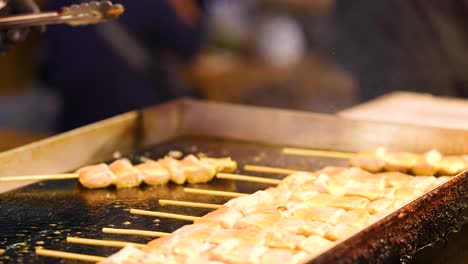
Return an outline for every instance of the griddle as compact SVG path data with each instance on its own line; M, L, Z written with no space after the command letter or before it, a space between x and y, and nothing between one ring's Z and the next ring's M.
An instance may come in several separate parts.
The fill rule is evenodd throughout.
M422 152L434 147L446 154L468 153L468 132L463 131L414 126L404 126L385 123L347 120L333 116L299 112L204 102L187 99L181 99L162 105L128 113L0 154L0 175L5 176L62 172L71 171L83 165L112 160L114 152L118 151L136 163L140 157L161 158L171 150L181 150L184 155L202 153L212 157L230 156L240 164L237 173L254 174L242 171L242 165L252 164L306 170L315 170L327 165L346 165L346 161L337 159L288 156L281 154L281 148L287 146L347 151L355 151L386 145L390 150ZM209 210L173 206L161 207L157 202L159 198L215 203L225 203L227 198L183 193L183 186L172 184L164 186L142 186L138 188L118 189L113 188L93 190L82 188L76 180L35 182L1 185L6 192L0 194L0 248L6 251L0 255L0 262L25 263L75 263L71 261L36 256L33 252L36 245L47 248L103 256L108 256L119 249L69 244L65 242L66 236L121 240L145 243L152 239L139 236L101 234L101 227L129 228L170 232L190 222L169 219L130 215L128 208L165 211L198 216L205 214ZM417 199L408 205L337 245L308 263L396 262L407 261L419 249L440 239L464 223L468 198L467 186L468 176L467 171L455 177L447 183ZM184 185L188 187L243 192L252 192L270 185L216 179L208 184ZM260 176L281 178L277 175L254 173Z

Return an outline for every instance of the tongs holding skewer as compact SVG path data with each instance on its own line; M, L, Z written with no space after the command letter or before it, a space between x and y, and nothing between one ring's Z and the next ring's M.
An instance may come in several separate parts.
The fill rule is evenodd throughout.
M108 21L119 17L124 11L124 7L120 4L114 4L109 1L93 1L85 3L76 4L66 7L62 7L59 11L43 12L34 14L16 15L14 16L0 17L0 28L25 27L58 24L67 24L71 26L75 26L93 24Z

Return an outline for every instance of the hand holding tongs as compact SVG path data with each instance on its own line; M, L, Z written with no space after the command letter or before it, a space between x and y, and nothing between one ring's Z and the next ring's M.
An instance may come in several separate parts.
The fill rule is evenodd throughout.
M93 1L79 4L75 4L68 7L62 7L59 11L45 12L30 14L0 17L0 28L26 27L47 25L54 24L67 24L71 26L75 26L93 24L108 21L119 17L124 11L124 7L120 4L114 4L109 1Z

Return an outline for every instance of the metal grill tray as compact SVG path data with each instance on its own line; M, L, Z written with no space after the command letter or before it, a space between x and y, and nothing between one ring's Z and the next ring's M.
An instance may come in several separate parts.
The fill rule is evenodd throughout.
M112 153L117 149L136 162L140 156L161 157L171 150L180 150L185 154L201 152L210 156L230 156L241 164L238 173L243 173L241 167L245 164L252 164L309 170L315 170L327 165L345 165L347 161L334 159L287 156L281 154L281 146L295 146L346 151L354 151L383 145L392 149L418 152L433 148L452 154L468 152L468 133L463 131L346 120L332 116L271 109L208 103L190 100L178 100L164 105L126 114L0 154L0 175L20 175L69 171L84 165L112 159ZM0 262L51 263L72 262L35 256L32 252L36 246L43 246L47 248L107 256L117 249L67 244L64 237L71 236L125 240L144 243L152 239L142 237L101 234L100 229L104 227L131 228L171 232L189 222L131 215L125 209L134 208L172 212L193 215L204 215L207 211L202 209L173 207L160 207L156 201L161 198L187 200L222 204L227 198L204 196L184 193L181 186L174 185L120 189L110 189L89 190L82 187L75 180L41 182L22 187L18 183L2 184L1 189L11 191L0 194L0 248L6 250L0 257ZM413 255L416 250L440 238L463 223L468 197L467 187L468 175L464 173L338 245L309 263L329 263L367 261L377 262L397 260ZM199 184L190 186L210 189L249 192L264 188L268 185L219 180L215 180L207 184ZM268 177L279 177L274 175L262 174Z

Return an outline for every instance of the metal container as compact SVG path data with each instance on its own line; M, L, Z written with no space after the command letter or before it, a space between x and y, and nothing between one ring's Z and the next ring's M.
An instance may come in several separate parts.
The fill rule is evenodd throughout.
M334 116L283 110L212 103L184 99L138 111L131 112L21 147L0 154L0 176L28 175L71 171L83 165L112 160L114 152L118 151L136 162L140 156L161 157L171 150L180 150L185 154L202 152L210 156L230 156L241 164L238 173L243 173L241 165L252 164L307 170L314 170L326 165L345 165L346 161L327 158L314 158L281 155L281 147L287 146L345 151L356 151L383 146L395 151L421 152L435 148L446 154L459 154L468 153L468 131L349 120ZM28 182L0 184L0 235L0 248L6 251L0 255L0 260L14 259L34 263L50 263L58 260L35 256L33 252L35 246L104 256L114 253L116 249L74 245L64 243L66 235L148 242L149 238L130 236L106 235L100 233L100 227L118 227L172 231L188 222L131 215L125 210L129 207L197 215L206 214L206 210L193 208L161 207L156 203L159 198L190 200L203 202L222 203L228 199L183 193L182 187L170 184L166 186L117 189L88 190L79 186L76 180L34 183ZM337 263L398 261L414 254L416 250L433 242L464 223L468 199L468 173L465 172L346 240L314 259L309 263ZM192 185L196 187L245 192L252 192L269 185L217 180L209 183ZM267 177L279 177L276 175L260 174Z

